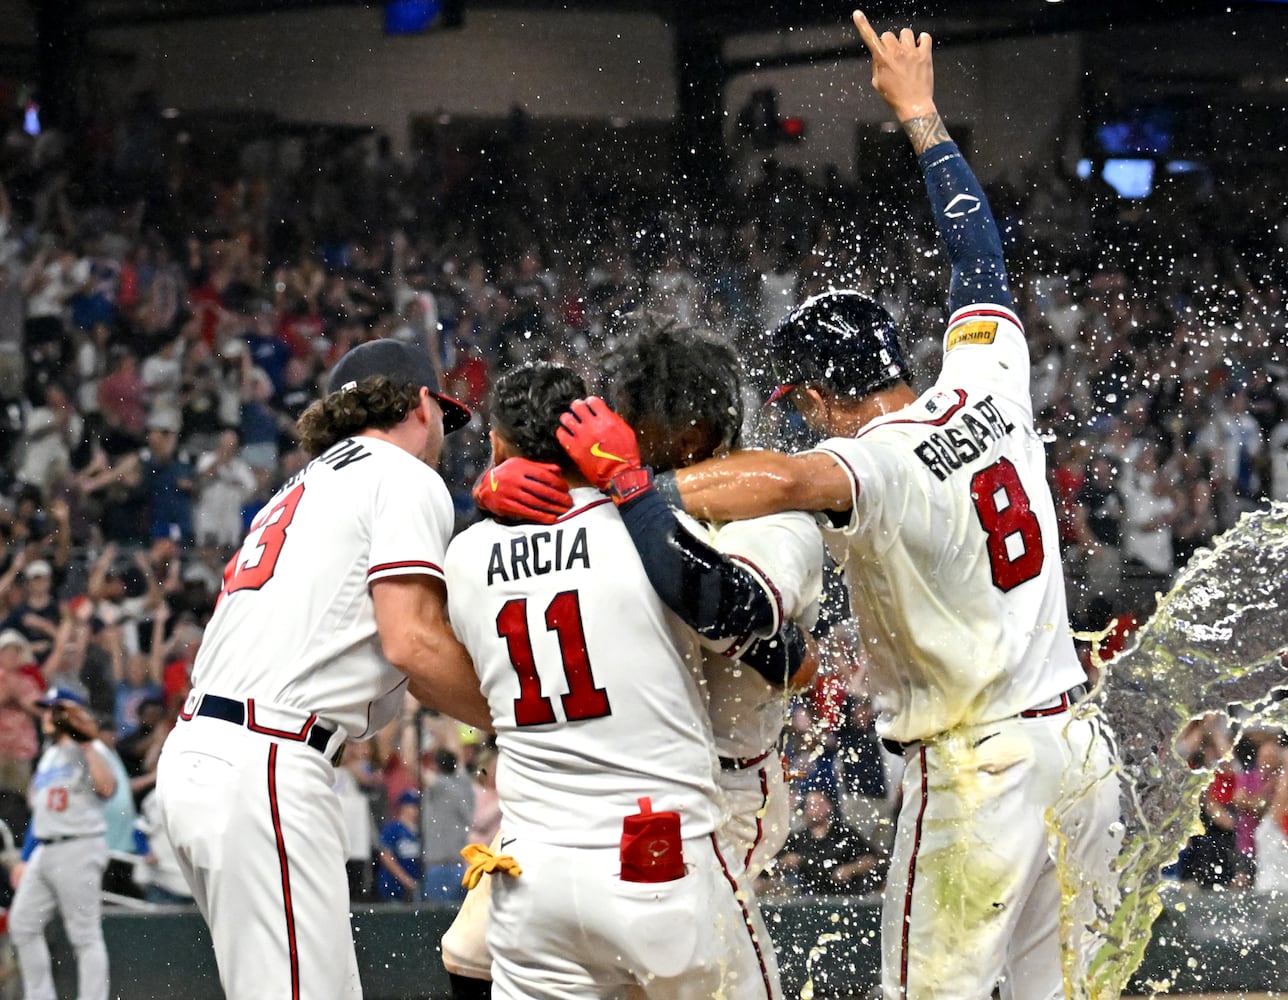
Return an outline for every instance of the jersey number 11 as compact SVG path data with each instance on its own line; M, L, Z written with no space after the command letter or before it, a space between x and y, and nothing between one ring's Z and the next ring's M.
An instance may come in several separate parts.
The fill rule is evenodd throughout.
M568 692L560 698L567 721L579 721L611 715L608 693L595 685L587 650L577 591L564 591L554 597L545 611L545 627L557 635ZM551 700L542 693L529 631L526 598L517 598L506 602L497 617L497 634L506 640L511 663L518 675L520 695L514 702L516 726L552 725L557 720Z

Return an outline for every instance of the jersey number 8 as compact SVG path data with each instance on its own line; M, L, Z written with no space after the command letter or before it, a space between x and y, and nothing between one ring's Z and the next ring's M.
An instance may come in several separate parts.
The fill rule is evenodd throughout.
M1040 575L1044 560L1040 523L1031 508L1030 500L1020 480L1015 466L1008 459L1002 459L973 475L971 482L971 495L979 521L986 533L991 574L995 586L1005 592ZM1013 557L1007 543L1016 537L1022 547Z

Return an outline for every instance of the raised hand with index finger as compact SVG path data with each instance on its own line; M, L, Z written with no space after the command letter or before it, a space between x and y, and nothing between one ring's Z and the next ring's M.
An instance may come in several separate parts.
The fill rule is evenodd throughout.
M855 10L851 17L873 60L872 81L874 89L883 97L907 132L918 154L949 138L938 113L933 99L934 85L931 35L924 32L916 36L909 27L902 29L898 35L888 31L879 36L862 11Z
M901 121L934 113L933 86L932 40L930 34L923 32L917 37L910 28L903 28L897 36L888 30L879 36L864 14L857 10L851 15L854 23L873 58L873 87L886 101Z

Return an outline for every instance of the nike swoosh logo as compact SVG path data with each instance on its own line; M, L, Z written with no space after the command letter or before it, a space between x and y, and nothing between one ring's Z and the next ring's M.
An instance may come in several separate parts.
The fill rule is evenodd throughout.
M507 840L503 838L499 844L499 850L503 850L509 845L515 842L518 838L511 838Z
M603 451L600 446L600 442L595 442L590 449L590 453L593 457L623 462L626 460L619 456Z
M498 491L498 483L495 477L494 470L489 470L489 479L492 493Z

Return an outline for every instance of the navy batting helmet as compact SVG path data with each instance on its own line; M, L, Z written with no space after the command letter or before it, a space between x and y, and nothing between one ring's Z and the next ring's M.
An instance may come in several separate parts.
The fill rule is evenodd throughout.
M909 374L898 340L896 324L888 311L875 301L853 290L832 290L810 298L791 311L770 335L772 366L780 384L771 397L771 402L801 385L819 386L837 395L859 399L899 381L907 381Z

